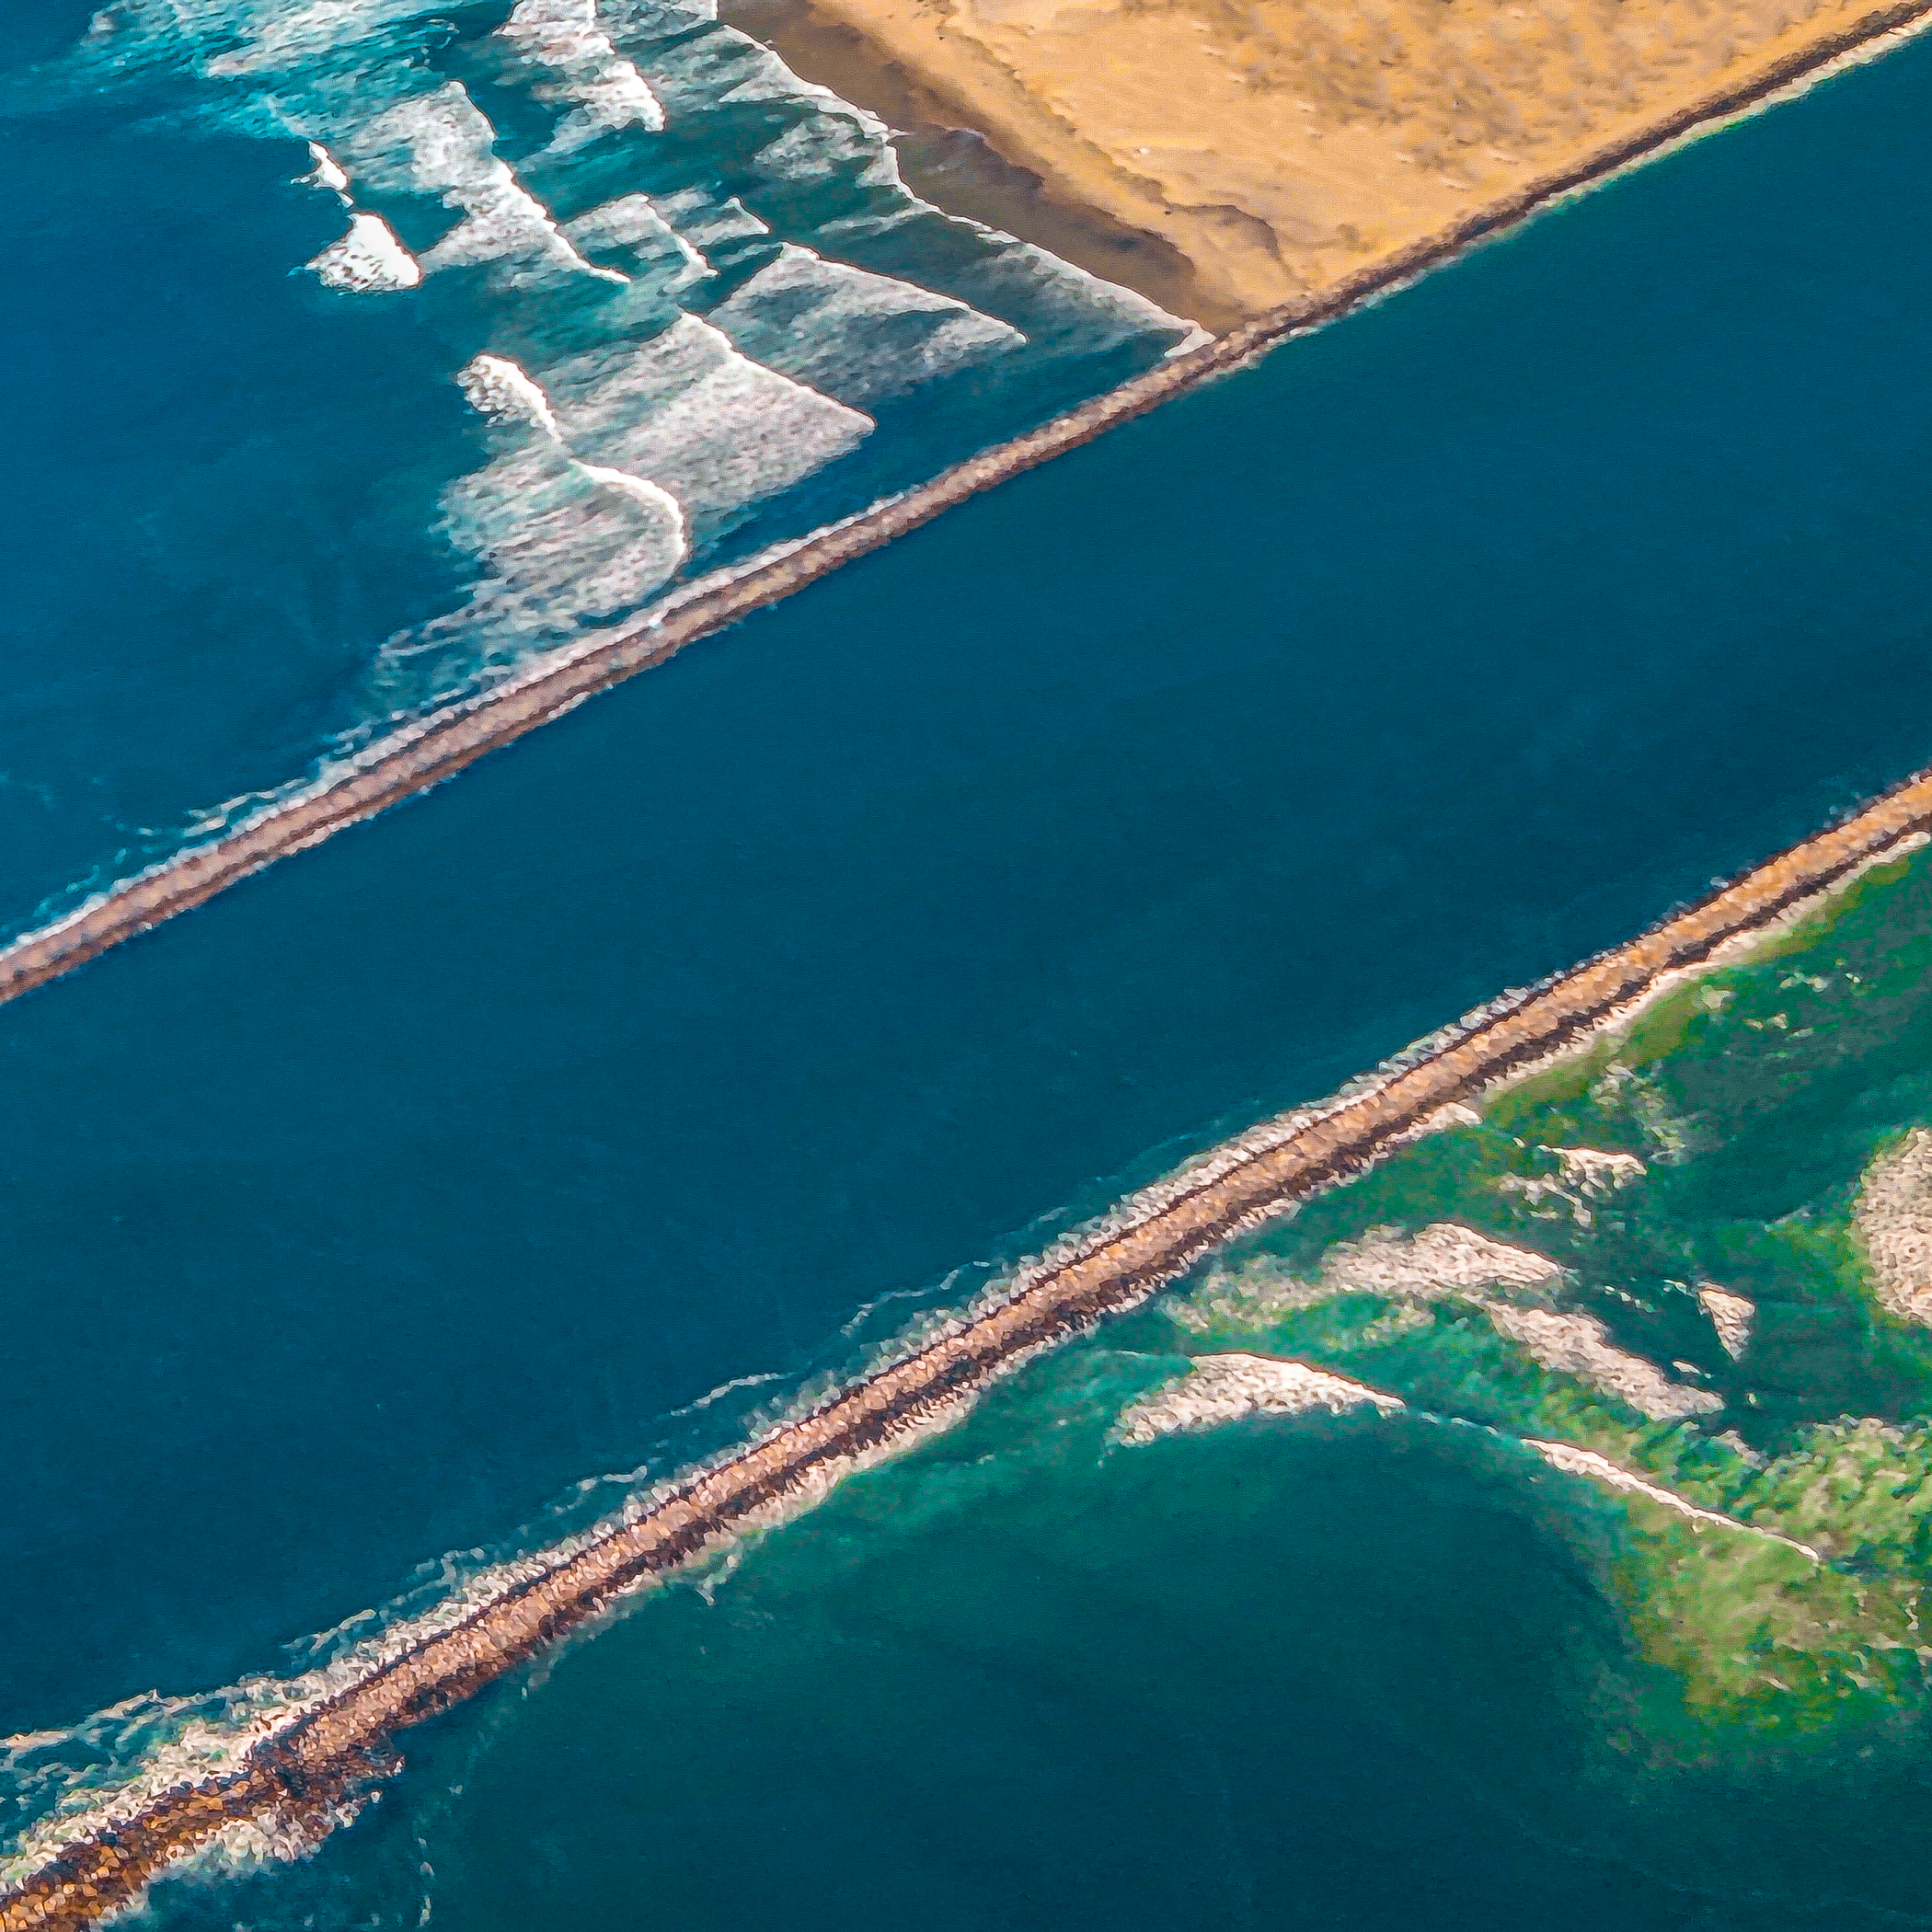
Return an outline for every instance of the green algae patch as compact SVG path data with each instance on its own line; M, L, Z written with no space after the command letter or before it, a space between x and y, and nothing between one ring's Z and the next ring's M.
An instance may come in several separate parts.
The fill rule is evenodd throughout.
M1875 868L1828 905L1738 962L1685 983L1572 1056L1511 1085L1281 1225L1231 1248L1144 1320L1149 1344L1184 1358L1243 1351L1305 1363L1397 1398L1417 1415L1476 1427L1524 1447L1535 1504L1585 1549L1642 1655L1671 1672L1694 1715L1755 1732L1822 1734L1921 1708L1926 1693L1926 1586L1932 1574L1932 1335L1909 1315L1912 1285L1874 1271L1924 1267L1932 1306L1932 1238L1921 1239L1917 1128L1932 1121L1932 864L1923 853ZM1882 1229L1867 1197L1873 1172L1886 1176Z

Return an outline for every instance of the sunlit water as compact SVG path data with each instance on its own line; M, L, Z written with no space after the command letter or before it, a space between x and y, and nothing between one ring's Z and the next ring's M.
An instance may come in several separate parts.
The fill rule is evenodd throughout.
M64 52L30 44L0 86L0 117L22 213L9 264L24 298L8 320L15 445L44 454L3 552L28 647L7 672L0 927L17 929L235 817L390 721L623 620L669 589L827 523L1141 369L1197 333L1144 299L911 194L880 122L793 76L772 53L711 18L705 2L533 0L439 11L413 0L132 0L100 12Z
M1926 51L1919 47L1623 181L1386 304L983 500L370 827L289 864L6 1015L8 1434L0 1724L52 1731L153 1688L164 1696L16 1759L23 1813L178 1729L181 1698L291 1664L283 1642L392 1600L417 1562L540 1540L623 1492L581 1480L674 1464L1015 1251L1211 1135L1336 1081L1478 999L1612 939L1927 755L1927 434L1923 386ZM1834 1810L1787 1764L1749 1783L1657 1767L1645 1741L1668 1708L1579 1556L1487 1453L1423 1425L1305 1424L1106 1457L1096 1374L1130 1395L1150 1371L1105 1345L1036 1369L966 1432L839 1500L703 1595L684 1592L410 1745L415 1767L311 1866L173 1898L206 1922L502 1923L821 1920L908 1909L946 1922L1386 1920L1773 1925L1915 1905L1921 1760L1909 1750L1833 1771ZM458 86L524 167L582 102L538 97L495 12L366 36L325 88L271 35L132 20L161 67L93 51L29 86L5 135L33 182L18 305L43 371L11 395L46 477L6 536L25 622L6 717L12 916L229 798L278 785L395 703L545 644L559 611L488 522L504 465L623 526L604 561L668 558L661 504L591 476L626 452L570 443L562 364L684 328L607 326L649 276L519 285L515 255L430 270L414 291L334 292L303 272L349 225L335 190L289 185L317 140L420 267L452 213L369 128ZM659 207L700 178L784 242L941 293L1029 336L889 401L840 398L830 362L784 380L878 426L784 488L686 519L671 578L787 535L1164 351L1176 331L1140 312L1065 344L970 289L758 171L729 102L678 147L634 122L607 135ZM765 135L832 128L847 194L880 137L821 104L753 102ZM560 427L500 390L454 381L481 354L523 370ZM545 183L556 235L609 194ZM136 413L102 372L154 371ZM674 127L672 74L638 70ZM670 454L638 478L677 497Z

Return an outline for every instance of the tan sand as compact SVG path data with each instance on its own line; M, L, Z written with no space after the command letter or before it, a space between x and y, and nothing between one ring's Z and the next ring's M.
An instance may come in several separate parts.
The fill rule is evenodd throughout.
M889 118L915 99L924 116L976 129L1006 161L1040 176L1049 194L1170 245L1193 269L1190 310L1213 327L1316 293L1546 177L1565 175L1709 101L1718 113L1781 79L1795 57L1854 30L1871 12L1853 0L740 0L739 13L807 73L865 98L863 63L834 43L843 27L871 48L877 107ZM1177 300L1172 268L1150 250L1156 299ZM1135 258L1121 253L1115 279L1137 282Z

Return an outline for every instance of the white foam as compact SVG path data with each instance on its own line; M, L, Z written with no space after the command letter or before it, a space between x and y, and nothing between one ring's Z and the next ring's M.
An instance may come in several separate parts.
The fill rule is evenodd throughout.
M889 143L891 130L870 110L846 100L823 85L806 81L788 67L775 51L753 41L757 57L736 71L742 75L718 98L720 105L732 106L783 101L807 103L831 110L840 122L880 144ZM790 139L800 128L812 129L810 121L795 124L782 139Z
M716 0L599 0L598 16L606 32L621 39L650 41L674 37L688 32L695 27L717 22Z
M364 212L352 213L348 233L305 265L328 288L358 293L392 293L415 288L422 280L422 269L379 216Z
M1325 1258L1322 1285L1331 1293L1367 1293L1428 1298L1468 1294L1487 1288L1547 1291L1561 1282L1563 1271L1553 1259L1533 1250L1502 1243L1455 1223L1435 1223L1409 1237L1389 1230L1376 1230L1354 1243L1337 1245Z
M1496 1330L1547 1369L1574 1376L1655 1420L1680 1420L1722 1408L1716 1394L1671 1381L1652 1362L1612 1345L1604 1324L1593 1316L1523 1304L1521 1296L1545 1296L1564 1279L1559 1264L1535 1251L1501 1243L1455 1223L1437 1223L1409 1236L1385 1228L1329 1249L1317 1281L1303 1282L1261 1261L1238 1277L1212 1274L1198 1305L1175 1311L1184 1326L1204 1328L1217 1317L1260 1322L1277 1319L1342 1294L1371 1294L1411 1305L1454 1299L1482 1310ZM1496 1290L1519 1299L1499 1299Z
M1671 1381L1652 1362L1613 1346L1603 1322L1586 1314L1489 1302L1480 1305L1497 1332L1519 1346L1544 1368L1572 1376L1614 1397L1654 1421L1681 1421L1722 1409L1722 1399L1714 1393Z
M166 1699L151 1694L96 1714L68 1731L0 1740L0 1771L17 1789L39 1778L56 1787L49 1811L0 1861L0 1889L43 1867L63 1846L134 1818L165 1791L236 1773L258 1745L283 1732L321 1706L494 1601L567 1561L598 1534L594 1525L531 1555L478 1568L464 1563L481 1552L453 1553L424 1571L430 1580L410 1595L430 1604L389 1616L361 1611L304 1646L320 1662L289 1677L257 1676L200 1697ZM216 1857L229 1865L301 1855L339 1815L293 1824L271 1813L253 1829L231 1837ZM52 1756L56 1762L38 1773L21 1774L18 1759ZM79 1763L57 1761L63 1745L72 1748ZM620 1513L632 1514L641 1505L634 1496Z
M456 378L472 406L499 424L535 431L544 445L512 452L452 487L445 496L447 528L454 542L488 561L492 573L458 622L527 630L535 620L595 621L634 607L670 577L689 553L689 535L682 503L656 481L608 466L569 458L560 424L543 388L517 362L488 353L474 358Z
M306 144L313 166L311 173L299 178L298 185L312 186L336 194L346 207L351 202L349 192L350 178L321 144L310 140Z
M1239 1352L1199 1356L1185 1375L1130 1407L1116 1424L1115 1440L1127 1446L1139 1446L1175 1432L1215 1428L1257 1414L1296 1415L1317 1411L1339 1415L1368 1406L1386 1415L1404 1409L1401 1398L1301 1363Z
M1756 1313L1755 1305L1749 1299L1706 1282L1696 1289L1698 1302L1711 1321L1720 1344L1733 1359L1741 1358L1748 1346Z
M741 34L723 29L685 39L652 60L653 79L674 110L692 114L753 104L791 103L805 110L757 152L753 165L766 180L782 186L834 181L858 200L852 213L822 222L812 238L833 254L857 254L873 272L897 266L880 254L895 247L895 235L928 224L949 231L943 243L920 248L921 282L1064 353L1102 353L1135 337L1163 338L1169 348L1196 346L1204 338L1198 326L1177 318L1146 298L982 224L951 216L906 190L888 130L876 116L792 74L774 53ZM661 11L646 0L633 9L605 2L600 10L609 30L623 36L634 17L648 37ZM714 77L722 70L730 84L719 90Z
M736 196L719 201L703 188L693 187L657 196L655 206L679 235L701 248L708 249L730 241L753 239L771 234L767 224L750 213Z
M556 440L560 440L559 427L542 389L517 362L495 355L482 354L474 358L455 378L471 406L498 422L522 421Z
M674 573L688 547L682 508L667 489L627 473L571 460L551 445L542 444L506 453L444 492L445 526L454 543L486 561L491 577L455 622L457 628L503 629L530 639L633 610Z
M962 303L898 280L822 259L810 249L786 243L773 259L707 317L746 354L842 401L864 408L906 392L927 381L1024 346L1026 338L1009 325L982 315Z
M822 88L807 89L780 66L769 86L754 80L742 83L719 98L722 103L734 105L776 98L808 99L819 111L794 123L759 152L753 164L767 179L787 184L837 178L860 190L885 190L896 204L882 217L878 213L826 223L823 232L828 237L849 232L875 236L931 208L904 188L884 124Z
M1198 326L1179 319L1138 293L1098 277L1037 247L993 230L988 238L999 246L953 282L954 292L979 308L1019 321L1013 304L1024 303L1028 319L1021 322L1035 343L1053 339L1064 351L1097 354L1138 337L1167 335L1171 349L1186 348L1198 332Z
M613 468L588 463L580 463L581 471L603 486L618 492L651 513L654 518L674 529L679 546L678 561L689 551L682 505L672 493L651 480Z
M595 636L593 627L627 617L669 582L688 556L690 539L682 504L660 484L614 467L574 460L538 420L528 395L508 382L489 390L494 421L515 432L514 444L444 490L443 531L454 547L477 558L485 571L459 608L385 640L366 673L368 705L394 719Z
M378 41L383 29L410 20L423 11L414 0L287 0L281 6L244 6L230 0L164 0L160 7L142 6L151 31L161 37L201 40L239 38L240 44L205 60L201 72L213 78L236 78L279 75L306 68L328 68L339 63L344 49Z
M1696 1505L1685 1497L1624 1469L1599 1454L1565 1443L1524 1438L1526 1445L1555 1468L1591 1479L1621 1492L1641 1496L1692 1523L1698 1529L1713 1527L1769 1541L1798 1551L1816 1564L1824 1560L1817 1549L1798 1540Z
M524 60L553 76L533 88L539 100L571 104L554 132L547 151L555 155L571 153L607 133L633 127L650 132L661 132L665 124L661 105L634 63L618 52L599 25L595 0L521 0L498 35L511 43Z
M494 151L495 130L456 81L396 102L338 140L355 179L377 190L436 196L462 216L452 230L421 255L424 273L458 266L491 264L500 284L516 286L581 274L620 284L627 278L588 262L569 243L547 213Z
M1534 1209L1549 1201L1560 1202L1579 1227L1594 1225L1593 1203L1647 1175L1646 1164L1631 1156L1582 1147L1545 1147L1540 1150L1555 1156L1560 1165L1558 1177L1505 1175L1496 1183L1502 1192L1520 1194Z
M782 1372L771 1371L752 1374L733 1378L718 1386L682 1408L668 1412L666 1420L686 1418L703 1411L730 1394L784 1380Z
M856 446L873 429L871 419L743 357L721 332L692 316L681 316L670 328L646 344L620 343L568 359L546 370L546 385L567 441L581 456L656 479L695 513L724 512L785 489Z
M1513 1294L1546 1294L1559 1285L1564 1275L1558 1264L1537 1252L1493 1240L1458 1224L1438 1222L1410 1236L1390 1228L1374 1229L1356 1241L1338 1244L1327 1251L1317 1278L1305 1282L1268 1254L1245 1258L1237 1265L1213 1264L1197 1295L1173 1306L1173 1318L1183 1327L1204 1332L1218 1320L1230 1319L1248 1326L1268 1325L1346 1294L1371 1294L1397 1300L1407 1308L1452 1297L1479 1303L1487 1291L1498 1289Z
M640 192L626 195L597 206L564 224L561 233L580 251L626 252L632 258L634 271L661 263L669 270L669 287L674 289L714 273L705 256L658 211L649 196Z
M1558 1160L1563 1179L1588 1194L1607 1195L1645 1177L1649 1169L1641 1160L1627 1154L1581 1147L1552 1147L1546 1149Z

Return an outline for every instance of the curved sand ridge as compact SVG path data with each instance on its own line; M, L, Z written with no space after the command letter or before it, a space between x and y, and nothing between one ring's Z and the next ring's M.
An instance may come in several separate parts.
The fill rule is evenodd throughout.
M249 1748L236 1768L141 1799L54 1852L0 1902L0 1932L84 1926L132 1901L164 1867L246 1820L317 1834L392 1758L393 1734L476 1692L589 1621L623 1593L670 1572L736 1535L817 1500L843 1473L953 1416L994 1378L1040 1351L1139 1302L1222 1243L1361 1170L1497 1080L1545 1060L1627 1013L1681 972L1706 965L1932 828L1932 772L1925 773L1625 945L1501 1003L1327 1106L1271 1121L1152 1188L1029 1265L982 1305L816 1406L523 1571L459 1621L385 1659Z
M582 701L922 524L944 510L1072 448L1420 273L1561 197L1658 151L1704 125L1739 112L1932 17L1932 0L1892 0L1732 87L1719 90L1466 214L1441 232L1374 262L1324 293L1277 308L1016 439L991 448L931 479L728 576L699 582L627 632L559 653L478 697L449 707L380 741L335 772L211 844L188 850L0 951L0 1003L34 989L268 865L422 790Z

